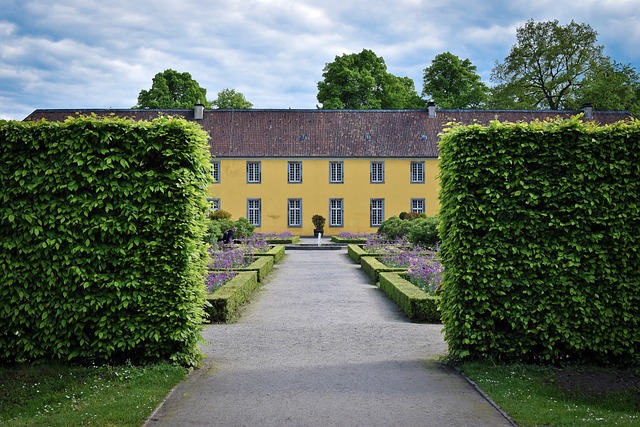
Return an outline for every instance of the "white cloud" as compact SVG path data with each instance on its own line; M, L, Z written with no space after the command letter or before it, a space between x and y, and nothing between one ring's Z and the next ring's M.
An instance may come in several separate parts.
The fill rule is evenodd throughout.
M210 100L223 88L232 88L243 93L255 108L315 108L317 88L324 66L338 56L369 49L385 59L389 73L412 77L420 93L423 70L437 54L446 51L471 60L486 81L495 61L504 59L515 40L515 28L530 19L587 22L600 34L599 40L613 58L639 66L640 0L583 0L578 7L568 0L497 0L490 2L471 0L395 0L326 0L322 2L307 0L249 0L241 2L233 0L153 0L134 2L123 0L4 0L9 3L0 22L0 117L21 119L37 108L111 107L128 108L135 104L140 90L149 88L154 75L169 68L189 72L207 90Z

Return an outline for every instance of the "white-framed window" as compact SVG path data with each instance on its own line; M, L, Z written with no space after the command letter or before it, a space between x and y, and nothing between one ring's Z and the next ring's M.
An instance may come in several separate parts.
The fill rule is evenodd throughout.
M288 227L302 227L302 199L297 198L295 199L288 199Z
M219 161L215 161L213 162L212 163L212 172L213 182L215 183L219 183L220 181L220 163Z
M370 171L371 183L384 183L384 162L376 161L371 161Z
M423 198L415 198L411 199L411 212L414 213L424 213L425 211L425 199Z
M247 183L261 183L261 161L247 161L246 167L247 169Z
M330 167L329 175L330 173L330 183L344 183L344 161L332 161L329 163Z
M261 199L247 199L247 218L250 223L258 228L261 224Z
M298 161L289 161L288 164L288 183L302 183L302 162Z
M412 161L411 164L410 175L411 173L411 183L425 183L424 175L425 177L425 162L416 162Z
M212 211L216 211L220 210L220 199L218 198L207 198L207 202L208 202Z
M343 204L344 202L342 198L331 198L330 201L330 211L329 220L330 218L329 225L331 227L344 227L344 206Z
M381 225L384 220L384 199L371 199L370 204L370 222L372 227L377 227Z

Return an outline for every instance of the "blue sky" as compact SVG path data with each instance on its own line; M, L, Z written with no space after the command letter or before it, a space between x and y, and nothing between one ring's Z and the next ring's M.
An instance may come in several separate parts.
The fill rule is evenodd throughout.
M387 0L137 0L0 0L0 119L22 119L37 108L129 108L135 104L140 90L149 89L154 75L169 68L190 74L208 93L208 99L213 100L222 89L230 88L243 93L255 108L316 108L317 84L325 65L341 55L369 49L385 59L389 73L412 78L420 94L423 72L437 54L448 51L475 64L484 82L490 84L490 73L496 61L503 61L515 41L516 29L528 20L588 23L599 34L598 41L612 59L640 70L640 0Z

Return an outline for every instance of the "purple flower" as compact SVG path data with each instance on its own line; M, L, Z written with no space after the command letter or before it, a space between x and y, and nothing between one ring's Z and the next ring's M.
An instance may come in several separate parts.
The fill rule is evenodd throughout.
M438 257L439 249L438 245L432 249L410 244L407 240L385 241L379 236L373 236L366 242L365 249L369 251L382 254L381 261L389 267L406 268L409 281L421 289L430 294L438 293L442 279L443 267Z
M209 293L213 292L218 289L225 284L230 280L237 275L237 271L229 270L227 271L210 271L206 278L206 288Z

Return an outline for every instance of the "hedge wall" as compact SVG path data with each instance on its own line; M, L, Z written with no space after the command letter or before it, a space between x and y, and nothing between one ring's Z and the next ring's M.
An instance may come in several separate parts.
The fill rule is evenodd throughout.
M556 363L574 361L606 364L640 361L640 121L633 121L600 127L577 118L527 124L503 124L495 121L490 125L453 126L441 139L441 200L440 229L442 262L445 268L441 309L447 343L452 359L490 358L494 360Z
M197 348L204 312L207 252L203 240L207 207L205 190L211 175L206 133L196 124L177 119L159 118L147 123L115 118L77 117L57 123L0 121L0 299L0 361L29 361L37 359L53 359L73 361L124 361L143 362L165 359L188 365L194 365L200 356Z

